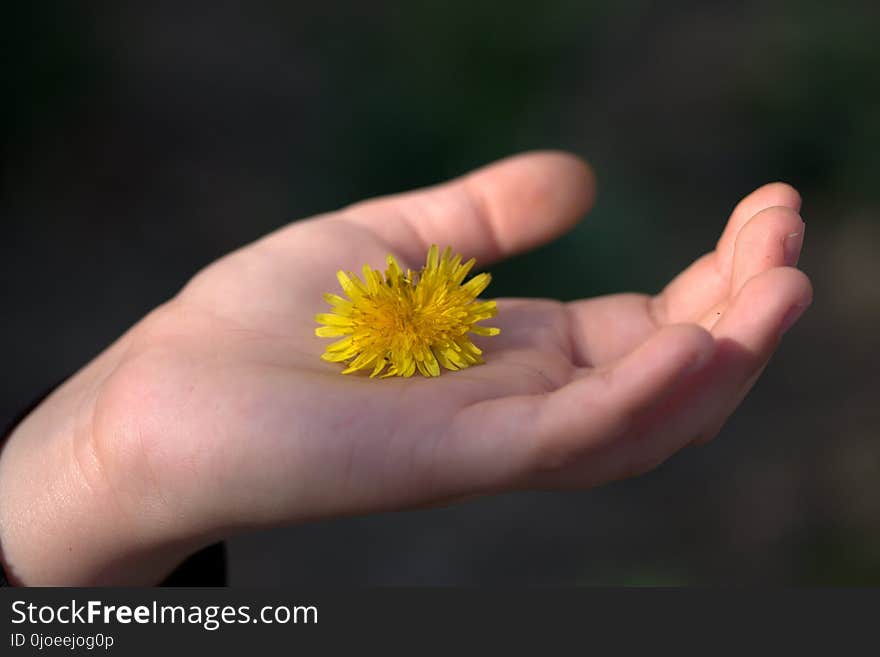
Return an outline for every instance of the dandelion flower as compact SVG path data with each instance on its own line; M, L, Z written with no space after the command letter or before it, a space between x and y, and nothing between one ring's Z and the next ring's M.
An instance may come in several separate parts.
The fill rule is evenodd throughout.
M478 301L477 297L490 284L490 273L481 273L463 284L463 280L475 263L474 258L462 264L460 254L451 258L451 248L446 248L441 257L435 244L428 251L426 263L420 272L403 271L391 254L387 256L387 270L383 273L364 264L362 281L353 273L338 272L337 277L347 298L328 293L323 296L332 307L332 312L316 315L316 321L323 325L315 330L318 337L343 337L327 347L322 359L332 362L346 362L345 374L372 367L371 378L384 372L383 376L412 376L417 370L426 377L440 376L440 365L449 370L459 370L482 362L481 351L468 337L468 333L489 336L498 334L500 329L479 326L475 323L493 317L497 314L496 301Z

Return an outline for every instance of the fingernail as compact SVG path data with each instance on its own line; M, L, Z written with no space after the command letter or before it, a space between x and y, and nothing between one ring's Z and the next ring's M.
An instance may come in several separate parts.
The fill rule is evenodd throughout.
M797 265L802 247L804 230L804 225L802 224L801 230L787 235L783 242L784 254L784 262L786 266L793 267Z
M795 305L787 312L782 321L780 332L780 334L784 334L786 332L795 324L805 311L809 304L805 304L803 305Z

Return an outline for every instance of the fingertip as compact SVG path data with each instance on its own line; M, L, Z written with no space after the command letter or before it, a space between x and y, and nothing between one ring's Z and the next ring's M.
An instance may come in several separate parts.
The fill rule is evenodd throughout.
M594 206L596 195L596 178L594 170L585 159L573 153L560 150L535 150L515 155L495 163L475 173L479 175L483 171L499 172L505 170L508 175L520 180L514 189L519 189L523 195L523 201L544 205L549 204L551 213L567 221L563 223L574 223Z
M742 291L740 296L754 296L769 299L778 299L785 305L810 305L812 301L813 289L810 278L802 271L794 267L782 266L758 274L747 282Z
M762 198L765 198L768 202L772 201L772 205L787 207L799 212L802 206L802 197L796 188L790 184L783 181L774 181L763 186L756 190L755 194Z
M807 274L801 270L794 267L782 267L781 269L785 272L787 277L791 282L792 287L797 290L799 302L803 305L808 306L812 304L814 291L811 280Z
M795 321L800 314L791 319L788 314L798 307L801 314L812 302L812 286L808 276L798 269L791 267L778 267L754 276L745 283L713 330L716 339L731 338L762 361L768 357L777 344L786 321Z
M762 185L744 197L736 206L732 214L746 221L763 209L770 207L787 207L797 212L802 208L802 198L799 192L790 184L780 181L776 181Z
M488 166L494 166L517 162L523 162L556 170L559 174L572 177L572 182L580 182L582 187L595 188L595 172L586 159L579 155L569 151L554 149L543 149L523 152L502 160Z
M573 180L573 187L579 190L582 196L579 202L581 215L588 213L594 207L598 193L598 183L596 174L594 169L587 160L575 154L560 151L556 154L567 162L564 166L570 170Z
M809 306L809 304L794 304L782 319L779 332L780 336L784 335L801 317Z
M759 187L737 203L717 244L716 249L718 253L722 271L729 272L729 268L732 264L734 247L740 233L753 217L767 208L784 207L799 213L802 202L799 192L790 184L783 182L772 182Z
M477 201L495 242L494 257L502 257L521 252L545 243L571 229L593 206L595 199L595 176L590 166L581 158L568 152L551 150L527 152L509 157L477 170L465 177L463 181L469 197Z
M789 277L791 281L790 285L794 288L794 301L790 305L788 310L781 320L780 324L779 335L781 336L787 332L802 316L812 304L813 300L813 288L812 283L808 276L803 272L794 268L785 268L790 270Z
M798 212L791 207L778 205L765 208L755 214L740 231L735 240L730 288L732 294L736 294L742 287L744 283L759 273L778 267L797 265L803 240L805 226Z
M553 166L557 167L560 176L567 179L567 186L581 194L580 201L581 212L588 212L595 203L597 192L597 179L594 169L585 158L570 152L558 150L539 151L539 155L545 157L554 162Z

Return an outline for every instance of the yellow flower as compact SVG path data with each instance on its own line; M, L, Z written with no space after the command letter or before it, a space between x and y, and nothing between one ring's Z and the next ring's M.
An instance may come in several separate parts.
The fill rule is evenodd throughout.
M432 245L420 274L407 270L405 274L392 256L387 256L388 269L383 273L364 264L362 281L353 273L338 272L337 277L348 299L329 293L323 296L332 306L332 313L316 314L316 322L325 325L315 329L318 337L346 336L328 346L321 358L331 362L348 362L344 374L372 367L372 378L388 367L383 376L412 376L417 369L424 376L439 376L441 365L449 370L458 370L483 362L480 351L467 336L468 332L489 336L498 334L500 329L478 326L474 323L496 316L496 301L476 301L477 296L490 284L490 273L481 273L462 285L463 280L475 262L474 258L463 264L459 254L453 258L448 247L439 258L437 245Z

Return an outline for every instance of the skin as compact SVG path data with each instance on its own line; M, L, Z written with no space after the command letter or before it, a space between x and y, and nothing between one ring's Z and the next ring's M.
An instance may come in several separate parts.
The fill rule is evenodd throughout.
M439 377L377 380L339 374L340 367L318 359L328 341L314 336L314 314L325 310L322 293L336 290L336 269L382 268L389 251L405 266L419 268L430 244L446 245L482 266L546 242L569 229L594 201L594 178L586 163L565 153L537 152L509 158L437 187L365 202L290 225L223 258L198 273L177 296L148 315L56 391L17 427L0 455L0 544L6 569L19 584L153 584L197 548L242 531L335 516L448 503L462 498L522 488L586 488L649 471L683 447L712 439L755 382L787 329L811 302L810 280L795 267L804 232L798 192L782 182L763 186L737 204L714 250L698 259L656 296L622 294L566 303L543 299L500 299L498 317L484 324L502 327L501 336L475 340L485 350L487 364Z

